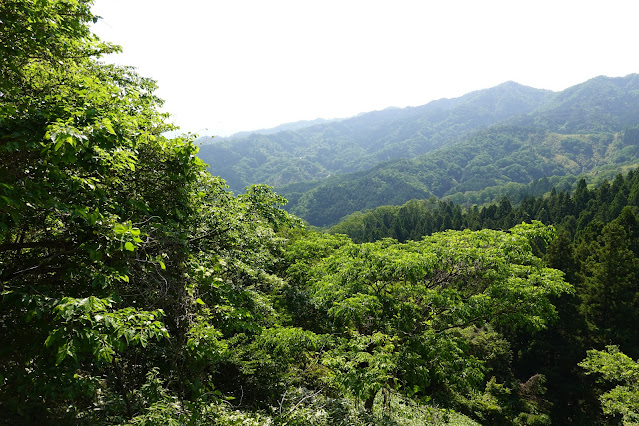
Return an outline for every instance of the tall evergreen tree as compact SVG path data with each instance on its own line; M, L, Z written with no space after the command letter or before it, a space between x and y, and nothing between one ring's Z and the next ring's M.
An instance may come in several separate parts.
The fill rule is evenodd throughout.
M585 271L582 309L586 319L592 330L594 343L598 345L617 344L630 354L639 354L639 299L637 295L639 288L637 281L639 269L639 260L631 248L631 243L627 232L618 220L603 227L600 236L588 246L590 254L587 258L584 267Z

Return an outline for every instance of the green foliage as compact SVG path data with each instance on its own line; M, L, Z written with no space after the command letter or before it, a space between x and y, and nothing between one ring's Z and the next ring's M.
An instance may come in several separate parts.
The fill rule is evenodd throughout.
M600 374L603 381L617 384L613 389L603 393L600 397L602 408L606 415L621 415L623 424L637 424L639 420L639 365L629 357L619 351L618 346L607 346L605 351L589 350L586 359L578 364L586 370L586 374Z
M537 223L518 225L508 233L493 231L440 232L418 242L399 243L389 239L359 245L342 241L340 246L318 255L319 261L305 263L309 274L296 284L305 290L306 304L315 307L325 324L323 331L338 338L321 358L321 363L331 371L326 383L333 388L361 400L368 409L380 391L397 391L414 398L430 399L453 406L457 404L470 410L469 396L484 388L488 374L504 366L492 360L493 351L487 348L494 339L472 338L465 330L486 327L497 330L542 329L557 315L549 298L571 290L563 281L560 272L546 268L541 260L532 254L532 244L542 244L553 239L553 230ZM504 408L504 419L514 415L512 410ZM290 247L300 253L299 242ZM513 378L507 375L508 386L512 386Z
M585 259L584 270L584 288L582 295L584 300L583 309L585 317L591 327L595 328L601 342L616 342L628 348L632 353L636 353L637 349L635 331L639 322L637 315L636 296L639 290L635 284L639 266L639 260L629 246L633 242L624 228L616 220L604 226L601 232L600 236L589 244L590 255ZM631 232L639 230L635 221L634 228Z
M7 2L1 3L2 61L0 112L0 281L2 295L0 367L0 410L7 421L39 423L112 423L133 419L146 410L158 410L162 407L139 396L153 367L155 380L166 383L165 409L185 400L199 398L211 389L210 378L218 361L229 356L227 339L239 333L257 334L280 321L272 303L282 280L272 274L283 241L275 232L299 223L279 207L285 201L265 186L255 186L236 198L227 192L223 180L208 175L190 138L165 139L161 133L171 128L160 111L161 101L154 96L155 82L138 76L132 69L100 63L99 55L119 49L100 42L91 34L89 24L97 19L90 12L91 1Z
M140 345L145 349L150 339L155 339L159 340L170 337L165 327L159 320L164 313L160 310L150 312L140 311L130 307L110 312L108 310L114 302L110 299L101 299L91 296L83 299L76 299L65 297L54 307L55 316L53 320L56 327L50 333L45 342L46 347L57 348L56 364L60 364L68 355L77 361L79 354L85 352L93 354L95 360L99 363L111 363L116 353L120 353L130 346Z
M561 319L549 329L533 335L527 332L506 333L506 339L514 343L511 349L517 354L513 359L515 375L525 378L539 372L544 374L550 384L546 396L553 404L551 410L554 421L596 424L605 421L594 408L597 399L592 383L576 366L589 348L602 348L611 342L618 344L632 357L639 356L637 345L637 308L636 267L639 248L637 237L637 173L631 170L625 175L619 174L609 181L604 179L597 185L588 185L584 178L576 182L576 189L573 193L546 186L550 192L540 198L527 196L517 205L503 202L456 211L460 206L435 199L411 201L400 207L390 207L352 216L330 232L346 232L356 241L375 241L379 236L412 239L438 231L444 226L454 229L502 228L509 220L517 221L543 218L558 228L558 236L544 250L540 240L533 244L533 250L544 257L549 266L563 270L567 281L575 285L575 293L553 300Z
M570 112L563 123L553 123L550 109L527 117L548 124L550 131L538 132L516 125L474 134L464 146L486 148L471 155L460 149L377 167L373 180L319 187L334 203L331 218L369 202L371 207L408 197L484 189L484 184L516 183L509 189L516 193L532 178L539 178L524 189L549 195L532 199L519 192L520 204L490 188L471 197L496 197L496 204L470 208L432 198L354 215L334 230L353 237L301 230L300 221L281 208L287 201L267 186L255 185L235 197L222 179L208 174L191 137L168 139L161 135L170 128L154 94L155 83L127 68L100 63L100 55L119 50L91 36L91 1L7 1L0 4L0 274L0 417L11 424L475 424L465 414L486 424L547 424L563 382L587 383L573 372L585 349L615 340L633 357L637 352L637 295L639 176L635 171L591 187L580 179L573 194L551 187L560 182L543 176L631 157L635 134L631 115L593 120L588 134L573 118L597 105L585 103L577 110L563 94L553 100L549 108ZM326 137L338 123L355 135L373 119L385 119L395 135L386 137L383 130L360 135L367 155L343 156L335 171L410 148L411 156L428 148L419 132L427 132L436 146L538 103L540 94L511 84L411 111L429 116L419 126L400 121L397 110L321 126ZM624 383L601 397L606 412L634 421L636 363L612 351L590 353L582 365L591 372L614 372ZM325 217L325 211L303 192L314 185L298 184L293 199L308 217ZM246 156L236 173L269 161L266 137L256 157ZM580 88L591 96L615 81ZM507 108L513 90L526 98ZM555 223L561 231L556 239L554 229L533 219ZM593 400L580 392L576 407ZM607 132L623 124L630 127L612 136ZM467 111L474 104L486 105L487 111ZM403 173L417 167L419 178ZM461 116L464 125L451 129ZM318 149L329 158L329 147Z

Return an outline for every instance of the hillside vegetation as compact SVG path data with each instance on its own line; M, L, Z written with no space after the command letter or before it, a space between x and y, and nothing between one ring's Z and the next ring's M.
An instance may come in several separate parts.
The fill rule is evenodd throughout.
M608 424L616 420L600 417L596 399L601 400L605 412L624 420L624 424L632 424L639 411L639 404L630 401L637 388L634 359L639 358L637 309L639 260L639 173L635 170L589 187L585 179L578 180L575 191L558 191L553 188L546 196L526 197L515 206L505 196L499 203L465 209L454 203L435 199L410 201L402 206L383 206L365 213L354 213L332 228L329 232L348 234L354 241L362 243L394 238L400 241L419 240L425 236L451 229L508 229L516 223L538 220L555 225L559 235L544 252L547 264L564 271L566 280L574 286L575 292L556 300L561 321L534 337L520 337L512 347L518 353L517 370L521 372L538 372L548 379L545 397L550 403L550 416L557 424ZM588 374L602 374L607 383L597 387Z
M133 68L105 64L101 58L120 49L91 35L92 0L5 0L0 9L0 423L10 425L462 425L633 424L639 419L639 286L639 173L633 170L595 186L580 178L574 191L553 188L546 197L524 197L516 207L505 197L496 205L470 208L436 198L351 216L335 234L313 231L282 207L287 201L266 185L252 185L237 196L198 158L193 136L170 138L154 82L137 74ZM607 116L590 121L609 130L532 130L515 123L467 135L466 144L488 141L487 156L497 162L505 144L513 144L513 151L558 150L581 167L590 168L635 146L637 130L621 115ZM473 158L459 151L456 186L470 182ZM542 177L525 187L533 192L551 188L555 180ZM507 83L500 90L531 90ZM442 150L426 155L449 157L453 153ZM546 109L527 118L545 117ZM483 159L478 168L491 166Z
M514 188L521 189L535 180L546 177L554 180L590 174L594 176L600 173L610 175L639 163L639 151L636 126L639 122L639 76L633 75L623 78L599 77L555 95L543 106L525 116L511 119L507 124L494 125L487 129L477 131L454 144L415 158L390 161L361 172L337 176L311 183L293 184L278 188L278 192L290 200L289 211L317 226L331 225L347 214L384 205L400 205L413 198L422 198L451 196L455 201L469 205L497 200Z
M230 138L202 147L198 155L209 165L211 172L224 178L233 190L240 193L247 185L262 183L275 186L318 179L337 174L365 170L383 161L400 158L412 158L453 143L471 132L512 117L532 111L551 96L551 92L531 88L509 82L491 89L477 91L455 99L442 99L423 106L400 109L394 108L362 114L352 118L309 127L296 131L286 131L273 134L252 134L240 139Z

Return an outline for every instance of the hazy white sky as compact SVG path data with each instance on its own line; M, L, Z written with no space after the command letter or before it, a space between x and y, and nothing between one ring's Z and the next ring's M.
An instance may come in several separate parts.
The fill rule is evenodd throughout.
M103 17L93 29L102 39L122 45L125 51L109 61L137 67L140 74L157 80L168 112L183 130L204 134L223 135L307 119L344 117L392 106L415 106L444 97L454 97L510 80L537 88L560 90L599 75L618 76L639 72L639 56L636 51L638 2L631 0L582 1L562 0L413 0L320 0L96 0L93 12Z

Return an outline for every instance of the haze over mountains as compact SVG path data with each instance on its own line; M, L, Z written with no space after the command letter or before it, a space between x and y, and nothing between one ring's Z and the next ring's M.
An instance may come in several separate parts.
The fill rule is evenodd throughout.
M231 189L238 192L250 184L265 183L273 186L290 201L289 210L317 226L331 225L349 213L388 204L402 204L410 199L451 196L457 201L471 204L491 201L498 195L522 189L536 179L547 177L556 181L573 182L576 176L589 173L612 173L639 163L639 149L629 129L639 124L639 75L633 74L622 78L598 77L559 92L536 89L509 82L457 98L434 101L422 106L370 112L352 118L269 134L262 133L227 139L202 147L199 156L210 165L211 172L226 179Z
M225 178L232 190L241 191L245 186L256 183L265 183L276 186L326 177L334 174L364 170L384 161L399 158L411 158L453 142L465 134L519 114L529 112L543 103L553 93L510 83L506 83L491 89L477 91L455 99L442 99L420 107L394 108L366 113L351 118L304 128L297 131L286 131L270 134L264 132L251 134L245 137L227 139L202 147L200 155L210 166L213 172Z
M197 140L200 145L206 145L219 142L220 140L229 139L237 139L249 136L256 133L263 134L272 134L285 131L294 131L320 124L342 120L338 118L330 119L317 118L312 120L305 120L287 123L282 124L272 128L254 130L250 131L242 131L231 135L227 137L221 137L217 136L214 138L210 136L205 136L201 137Z

